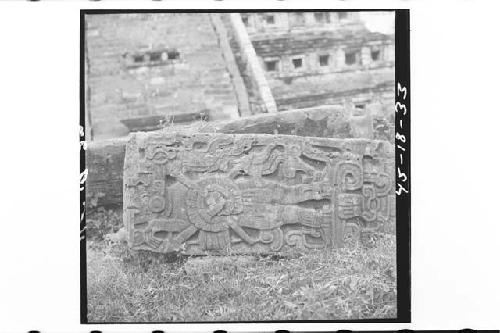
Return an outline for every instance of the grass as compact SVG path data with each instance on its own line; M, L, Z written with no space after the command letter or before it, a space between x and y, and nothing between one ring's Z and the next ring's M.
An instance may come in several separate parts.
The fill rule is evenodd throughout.
M88 322L143 322L230 321L293 320L342 320L396 318L396 292L395 235L381 234L377 247L373 248L342 249L308 253L300 256L286 258L245 256L182 258L153 256L149 254L139 256L131 254L123 245L109 246L102 242L88 241L87 259L88 307Z

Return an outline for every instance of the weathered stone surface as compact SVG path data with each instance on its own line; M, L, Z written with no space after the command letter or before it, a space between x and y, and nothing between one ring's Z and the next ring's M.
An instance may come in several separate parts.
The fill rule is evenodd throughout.
M229 121L205 122L184 126L176 126L186 132L241 134L283 134L314 137L345 138L372 138L371 121L358 120L363 117L350 116L344 108L339 106L324 106L314 108L288 111L270 114L261 114ZM97 142L89 142L86 161L89 172L87 187L87 202L93 202L98 206L122 206L123 173L122 173L127 137ZM166 128L162 131L169 132L173 128Z
M394 113L394 83L395 64L394 31L383 33L369 30L359 13L311 12L263 12L261 13L242 13L241 18L245 25L246 33L234 28L233 34L248 35L253 48L252 52L256 54L265 74L265 80L255 80L251 71L242 65L239 70L248 78L244 81L250 92L262 82L269 87L279 111L331 104L353 103L363 110L374 104L380 104L385 112ZM237 42L232 44L234 54L243 53ZM392 13L384 13L385 18L389 21L395 19ZM261 112L257 107L253 112Z
M338 138L371 138L371 123L366 123L360 124L344 107L337 105L327 105L323 106L305 109L293 110L283 112L268 114L261 114L229 121L225 121L210 123L204 128L199 128L198 131L203 132L215 132L231 134L282 134L315 137ZM355 130L362 125L365 129L364 131Z
M92 130L92 138L97 139L114 138L129 135L127 125L144 122L173 116L177 119L184 113L189 120L191 114L207 113L210 119L230 119L238 115L238 100L234 87L237 83L232 80L233 74L228 69L228 63L218 32L215 28L209 13L119 13L102 15L85 14L85 77L88 124Z
M343 246L345 240L358 237L360 230L375 230L380 224L394 216L394 149L388 142L362 139L330 139L282 135L248 134L235 135L199 133L136 133L127 145L124 169L124 222L127 229L129 245L134 249L165 253L179 251L189 254L203 254L209 252L254 253L282 252Z
M97 206L110 207L122 206L123 163L124 163L126 139L121 138L102 142L90 142L86 151L86 166L88 170L88 176L86 186L86 204L87 210Z

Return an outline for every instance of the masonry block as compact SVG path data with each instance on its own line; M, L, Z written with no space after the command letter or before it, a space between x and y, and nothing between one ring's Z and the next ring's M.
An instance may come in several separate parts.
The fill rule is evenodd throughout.
M270 114L260 114L253 116L226 121L200 122L186 126L176 125L177 128L194 133L258 134L278 134L332 138L363 138L372 139L371 123L348 116L347 111L340 107L332 106L324 106L310 109L288 111ZM125 146L128 138L116 139L89 143L89 148L87 152L87 167L89 171L87 191L87 201L99 194L98 206L122 206L122 191L123 177L122 172L125 155ZM162 130L168 133L173 127L167 127Z
M359 139L336 139L260 134L195 134L178 132L174 133L138 133L133 135L127 145L124 169L124 219L130 247L135 250L147 250L160 253L181 252L194 255L214 252L249 253L279 253L344 246L345 241L359 238L359 234L366 230L375 230L394 215L394 150L389 142Z
M234 116L223 113L217 106L230 99L237 107L237 98L220 44L219 37L211 24L210 14L170 13L161 14L156 13L142 16L127 14L85 15L86 30L85 59L86 70L85 75L87 106L94 140L125 136L129 133L126 126L122 125L121 121L135 123L148 120L152 117L167 117L185 114L199 113L206 109L211 109L214 114L214 119L230 119ZM216 89L216 94L205 91L212 81L225 87Z

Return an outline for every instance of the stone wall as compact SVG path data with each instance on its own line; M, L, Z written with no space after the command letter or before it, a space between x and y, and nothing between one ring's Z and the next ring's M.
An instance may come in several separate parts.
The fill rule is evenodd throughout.
M220 45L218 37L208 14L154 13L156 14L110 14L85 16L86 54L87 113L94 140L127 135L130 130L160 128L165 122L172 121L190 122L201 117L212 119L226 119L238 116L238 102Z
M135 133L127 145L124 169L124 222L132 249L164 253L181 251L187 254L204 254L208 252L253 253L276 253L344 246L344 241L357 240L363 232L376 230L395 217L394 175L394 148L389 142L360 139L335 139L263 134L214 134L174 132L168 133Z
M261 96L260 96L257 83L249 68L249 65L242 51L242 48L230 18L230 15L226 14L221 14L220 17L226 29L229 41L229 44L235 59L240 75L242 79L248 95L248 101L250 114L265 113L265 104Z
M270 88L267 82L265 75L246 30L243 24L239 13L224 14L224 21L230 34L231 41L231 45L235 58L238 63L240 72L242 76L249 95L250 108L252 114L263 113L270 113L277 112L277 107Z
M358 13L311 12L297 13L276 12L270 13L177 14L134 14L86 15L86 97L87 127L91 128L94 140L125 136L131 131L160 129L170 123L187 123L200 120L221 120L254 114L337 104L353 109L363 116L366 110L376 111L371 116L390 126L388 115L392 113L394 97L394 36L366 31ZM273 69L269 69L269 62L275 62ZM269 24L270 14L273 18Z
M226 27L220 13L211 13L210 17L215 30L218 36L220 48L223 54L226 65L231 77L238 103L238 115L242 117L248 116L252 114L250 107L248 92L246 87L237 62L231 46L231 27Z
M316 30L335 29L343 28L356 29L362 28L362 23L358 12L268 12L266 13L242 13L242 19L250 36L258 35L261 36L267 33L272 34L291 31L296 32Z
M364 116L352 116L349 111L337 106L323 106L317 108L298 110L269 114L262 114L233 120L197 123L191 125L168 127L161 131L168 133L175 129L191 133L216 133L239 134L245 133L262 134L278 134L314 137L347 138L360 138L373 139L372 118ZM123 166L125 155L125 148L128 138L121 138L89 143L86 153L86 162L88 170L87 186L86 190L87 202L91 203L90 207L104 207L113 209L122 206Z
M312 32L299 34L289 34L272 39L261 39L253 41L256 51L259 56L263 68L267 68L266 77L280 110L308 107L324 104L338 104L353 103L365 109L368 104L376 101L383 104L386 111L391 110L394 102L394 42L389 35L375 34L362 30L355 33L337 34L332 37L332 33L320 33Z
M261 66L265 72L266 82L270 87L279 111L337 104L353 109L361 115L366 114L366 110L372 111L371 116L389 124L389 116L393 114L395 66L394 35L368 31L357 12L306 12L302 13L271 12L267 13L246 13L241 16Z

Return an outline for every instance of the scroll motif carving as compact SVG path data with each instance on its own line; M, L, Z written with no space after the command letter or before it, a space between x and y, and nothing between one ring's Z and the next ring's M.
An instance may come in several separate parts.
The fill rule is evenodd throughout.
M358 189L362 186L363 182L363 177L362 166L355 162L349 161L347 162L343 162L339 163L337 173L337 180L343 190L354 190Z
M343 245L347 236L357 237L359 230L370 229L393 217L394 206L390 194L393 184L387 172L392 156L380 154L379 142L369 140L309 138L279 135L169 134L151 134L137 133L127 145L124 175L125 220L131 248L160 252L183 251L190 254L201 254L213 251L229 251L240 253L284 252L294 250L311 250Z

